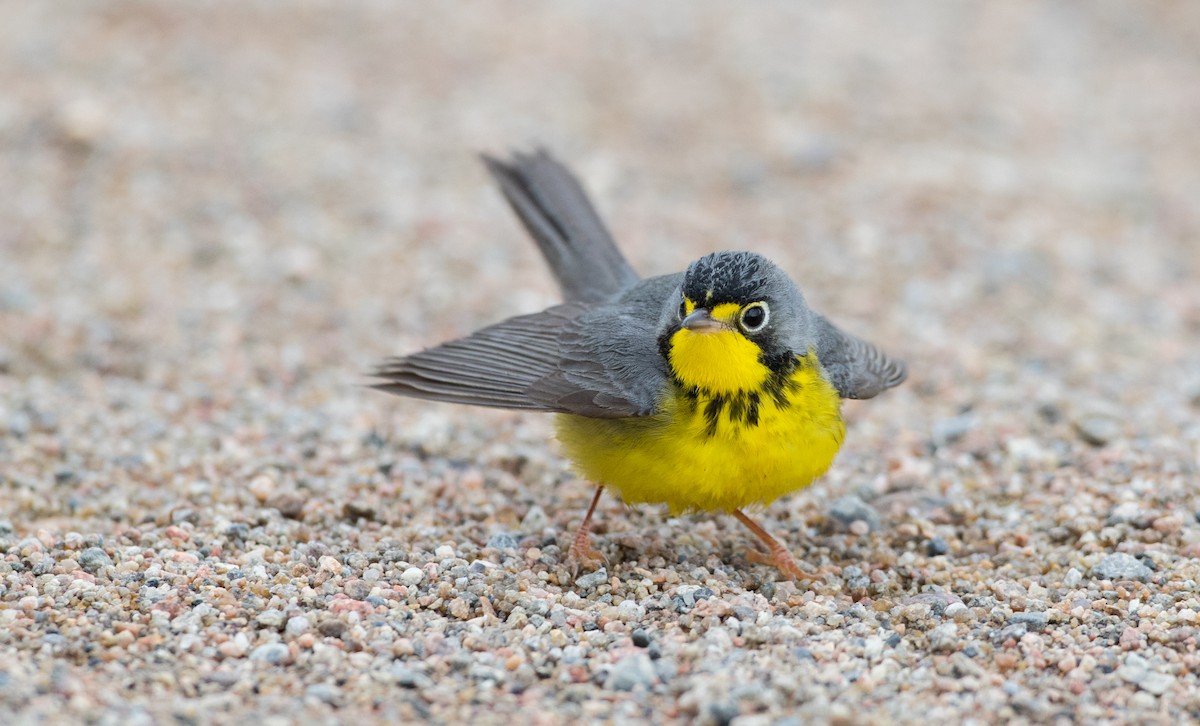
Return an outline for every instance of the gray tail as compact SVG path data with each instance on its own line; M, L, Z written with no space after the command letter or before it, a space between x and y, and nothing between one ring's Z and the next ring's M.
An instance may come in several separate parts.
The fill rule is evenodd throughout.
M530 154L515 153L509 161L503 161L485 154L483 160L511 206L534 239L556 278L567 301L595 302L603 300L636 282L639 277L622 255L580 184L569 170L543 149Z

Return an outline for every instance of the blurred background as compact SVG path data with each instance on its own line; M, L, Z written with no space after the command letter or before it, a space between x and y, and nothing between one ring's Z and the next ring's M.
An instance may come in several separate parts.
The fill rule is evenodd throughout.
M810 563L872 567L872 595L910 603L936 575L1005 636L1012 610L1057 607L1045 586L1026 605L1022 583L1081 578L1111 548L1159 560L1180 594L1172 612L1192 623L1200 440L1200 3L1177 0L949 2L523 2L459 4L364 2L0 2L0 553L55 548L54 568L95 544L141 568L180 567L209 589L209 563L250 561L272 546L283 562L404 547L418 565L450 552L471 561L501 532L571 532L591 494L555 452L548 418L393 399L362 387L373 363L557 301L554 284L476 157L545 145L577 171L636 268L649 275L675 271L712 249L754 248L789 269L816 309L910 364L909 383L873 401L847 403L851 431L835 469L808 491L775 504L763 520ZM0 586L1 697L35 699L47 719L111 692L167 719L162 683L196 682L176 696L186 716L191 693L223 692L231 680L186 681L221 661L210 642L108 650L109 671L61 670L53 648L117 637L78 606L39 599L30 568L15 564ZM724 579L717 596L763 609L771 595L742 557L745 541L717 517L668 520L655 508L628 513L612 499L597 526L622 575L692 579L701 563ZM1047 636L1046 648L1095 648L1096 682L1076 670L1073 650L1014 675L987 659L983 692L993 705L1023 699L1020 714L1049 722L1067 695L1047 696L1043 681L1100 704L1131 699L1132 685L1111 688L1132 613L1151 596L1138 590L1078 635ZM851 682L868 666L830 655L844 634L835 624L813 632L817 678L786 627L766 647L816 689ZM668 650L686 672L669 688L707 694L736 649L729 637L697 655ZM876 696L867 679L828 696L856 709L866 700L912 718L911 698L940 697L940 686ZM319 664L262 691L336 703ZM851 492L869 501L848 518L891 518L868 538L843 534L830 503ZM141 626L148 602L102 577L112 622ZM345 698L374 713L382 685L356 666L343 674ZM473 698L467 670L443 662L444 702ZM894 681L929 663L921 638L898 647ZM818 624L782 584L773 605L796 623ZM607 604L575 597L569 581L552 595L598 619ZM987 712L946 694L949 722ZM254 623L266 600L226 614ZM256 640L219 651L236 662ZM553 693L578 712L581 697L564 689ZM1167 716L1143 691L1142 714ZM1086 582L1085 607L1109 583ZM990 654L990 629L970 631ZM501 622L487 636L519 637ZM221 621L201 636L226 639ZM831 609L853 604L823 593ZM376 670L392 674L389 649Z

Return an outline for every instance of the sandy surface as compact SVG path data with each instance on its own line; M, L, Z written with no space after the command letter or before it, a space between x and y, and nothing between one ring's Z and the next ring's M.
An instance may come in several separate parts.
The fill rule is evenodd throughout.
M290 4L3 3L0 60L0 722L107 723L557 722L569 719L753 724L887 721L1178 722L1199 717L1200 511L1200 5L1188 2L913 3L854 9L839 3L757 3L741 13L710 2L492 5ZM571 579L561 549L591 496L556 450L548 418L407 401L361 388L371 363L555 301L555 288L473 155L543 141L579 169L634 263L646 273L673 271L710 249L753 247L790 269L816 308L910 362L910 382L876 400L848 405L849 439L832 472L809 490L776 503L761 517L823 581L798 586L745 559L751 537L727 516L676 518L606 500L598 513L607 570Z

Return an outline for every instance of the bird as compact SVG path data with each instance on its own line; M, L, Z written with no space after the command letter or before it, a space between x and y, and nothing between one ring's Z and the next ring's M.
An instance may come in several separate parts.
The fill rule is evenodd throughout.
M627 261L575 175L543 147L504 158L483 154L482 161L510 206L537 245L561 289L563 302L538 312L513 317L417 353L385 359L373 372L380 391L421 399L556 414L556 435L578 474L596 484L590 506L568 549L569 563L598 567L607 560L590 542L591 522L604 489L613 490L626 504L665 504L670 514L728 513L750 529L766 550L749 549L749 562L772 565L791 579L812 579L784 545L747 514L808 486L828 470L845 438L842 399L868 399L906 380L907 366L864 340L847 333L809 307L798 285L778 265L752 251L717 251L696 259L683 272L642 278Z

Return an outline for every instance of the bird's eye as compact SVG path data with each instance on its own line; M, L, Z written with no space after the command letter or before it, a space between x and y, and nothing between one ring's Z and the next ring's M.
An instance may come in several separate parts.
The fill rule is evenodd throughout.
M765 302L757 302L749 305L742 309L740 317L740 322L743 329L749 332L757 331L765 327L769 316L768 307Z
M680 319L682 319L686 317L688 313L687 307L687 303L686 299L681 300L680 306L678 311Z

